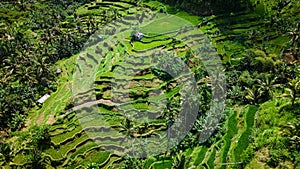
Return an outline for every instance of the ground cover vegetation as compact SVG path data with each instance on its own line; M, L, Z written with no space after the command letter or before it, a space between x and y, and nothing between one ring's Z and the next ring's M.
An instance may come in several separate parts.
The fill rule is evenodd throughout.
M267 0L215 1L205 0L187 1L175 0L149 1L111 0L95 1L57 1L21 0L21 1L0 1L0 54L1 58L0 73L0 166L4 168L153 168L158 169L175 168L300 168L299 101L300 84L299 63L300 54L299 50L300 4L297 0L285 0L273 1ZM164 153L144 158L133 158L123 153L136 146L141 152L151 154L151 149L144 149L133 142L123 143L125 139L149 138L147 145L164 143L151 140L151 136L167 131L168 126L174 123L180 111L180 102L184 92L180 88L179 80L190 75L194 76L198 86L200 104L197 118L191 129L182 141ZM194 56L192 41L198 42L196 47L205 46L203 35L209 37L217 51L209 54L220 58L226 73L226 106L219 124L210 138L201 144L198 138L205 130L204 126L211 97L211 79L201 60ZM128 17L109 26L119 29L131 23L133 17L145 15L147 19L148 12L156 13L157 21L143 26L140 31L146 35L139 41L133 40L130 31L124 32L120 41L114 45L95 42L88 38L105 25L116 19L126 16ZM91 118L84 116L90 108L76 105L73 86L78 74L92 73L96 74L96 80L92 82L94 93L98 101L97 105L100 113ZM164 49L175 52L191 71L190 73L180 73L178 78L174 79L165 72L151 67L147 62L154 56L148 52L154 49ZM180 29L181 25L194 25L198 30L186 30L172 35L172 30ZM91 45L86 55L78 55L87 40ZM37 100L47 92L51 97L42 104L36 104ZM163 59L156 66L173 67ZM133 119L147 114L147 118L138 122ZM158 111L167 99L167 108L163 111ZM172 14L166 18L161 13ZM78 97L88 94L79 92ZM83 116L75 115L79 110ZM82 123L82 119L87 120L88 124ZM83 69L82 65L92 65ZM108 151L112 146L116 151ZM190 22L184 22L175 16ZM166 95L155 92L159 90ZM112 88L112 83L118 87ZM125 103L120 106L115 103ZM174 67L173 72L179 71ZM123 81L130 81L129 85Z

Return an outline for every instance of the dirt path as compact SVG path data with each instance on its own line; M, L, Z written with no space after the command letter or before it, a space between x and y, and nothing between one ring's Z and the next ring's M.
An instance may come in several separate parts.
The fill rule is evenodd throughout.
M36 120L36 124L37 126L41 125L44 119L44 112L42 112L39 117L37 121Z
M58 117L61 117L62 118L68 114L73 111L75 111L83 107L86 107L94 105L99 103L103 103L111 106L117 105L118 104L111 101L112 100L99 99L99 100L88 102L75 106L72 108L66 111L64 111L66 112Z
M54 115L50 115L50 116L47 121L46 124L51 125L56 121L56 117L55 119Z
M64 114L63 114L58 117L62 118L68 114L73 111L75 111L83 107L86 107L94 105L99 103L103 103L111 106L118 105L110 100L106 100L102 99L99 100L93 101L84 103L80 105L74 106L73 108L66 110ZM38 126L43 124L44 118L44 112L42 112L39 116L37 121L35 122ZM50 125L54 123L56 120L55 116L53 115L49 115L51 116L47 119L46 124ZM26 123L30 124L31 122L30 118L29 121Z

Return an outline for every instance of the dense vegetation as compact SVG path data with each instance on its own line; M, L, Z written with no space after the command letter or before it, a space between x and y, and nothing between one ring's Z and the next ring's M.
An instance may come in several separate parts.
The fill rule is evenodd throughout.
M181 8L194 14L198 15L202 15L223 14L228 14L231 12L238 12L246 10L250 10L254 8L253 7L250 1L251 0L224 0L226 1L218 0L195 0L191 1L175 0L162 0L163 2L168 3L178 8Z
M300 92L299 52L300 14L300 2L296 0L241 0L237 1L229 0L224 1L202 0L185 1L179 0L143 1L98 1L80 0L71 2L62 0L58 1L22 0L17 2L11 1L0 1L0 78L0 166L6 168L14 167L25 168L208 168L300 168L299 100ZM140 41L133 41L129 32L125 32L125 41L114 46L104 45L83 56L77 56L91 35L113 20L125 16L134 16L150 10L155 12L172 14L190 22L212 40L212 45L217 49L216 54L221 60L226 73L226 84L227 92L226 107L219 125L210 138L203 143L199 143L198 136L205 131L204 125L211 97L210 80L202 62L195 58L192 50L184 50L189 40L183 41L187 35L194 35L194 40L202 42L197 32L189 31L174 35L167 32L178 28L160 27L159 23L144 27L140 30L148 35ZM173 51L179 51L177 54L192 71L200 90L200 105L197 118L187 136L176 146L164 153L146 158L133 158L120 153L105 151L113 144L121 150L126 151L131 145L120 145L118 139L146 137L164 130L177 118L181 93L179 86L169 75L156 69L151 69L144 64L149 56L146 51L161 47ZM98 119L88 119L92 126L86 126L78 121L78 117L72 109L76 100L72 86L81 64L100 65L93 87L97 100L110 100L97 104L109 125ZM146 112L156 117L156 120L138 123L121 115L120 108L115 106L116 99L112 95L111 85L121 76L131 80L132 84L128 89L117 91L122 94L128 92L136 111L128 111L127 106L121 107L122 112L129 112L134 115ZM108 130L115 127L117 132L107 136L105 132L95 140L89 131ZM170 17L160 18L160 22L168 22L174 25L187 24ZM160 107L165 98L169 101L166 111L157 113L153 104ZM166 93L164 98L155 95L153 100L146 99L157 89ZM37 104L37 100L46 93L52 95L43 105ZM132 70L149 70L138 72L133 76L121 71L125 68ZM130 22L130 17L115 25L124 26ZM101 61L94 54L108 52ZM130 55L145 55L141 60ZM169 66L167 61L159 60L165 66ZM83 108L82 112L88 111Z
M32 108L34 103L43 93L56 90L54 79L56 70L53 69L53 64L63 58L69 57L78 52L82 49L83 44L96 27L87 32L83 30L84 20L80 20L74 16L75 10L86 1L79 2L53 1L45 2L33 1L7 2L1 2L0 12L1 26L1 33L0 31L1 41L0 51L1 57L1 106L0 108L1 116L0 129L8 128L14 130L21 128L23 116L27 114L30 108ZM68 21L66 25L62 23Z

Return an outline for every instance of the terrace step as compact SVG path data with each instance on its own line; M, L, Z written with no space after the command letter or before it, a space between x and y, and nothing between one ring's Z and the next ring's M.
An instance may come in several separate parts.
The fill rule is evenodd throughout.
M238 131L237 123L238 125L237 116L237 111L233 110L231 110L230 113L231 114L225 124L227 129L226 133L222 139L224 142L224 144L221 150L220 155L220 163L225 163L229 162L227 160L228 158L226 157L230 154L227 152L229 152L233 138L237 133ZM225 166L221 166L220 169L224 169L227 167Z
M247 111L244 116L244 129L238 139L237 143L235 147L232 147L234 155L234 161L239 162L240 160L241 162L240 157L242 153L248 146L250 142L249 139L250 134L251 136L253 126L254 126L255 115L258 109L258 107L253 105L251 105L247 107Z

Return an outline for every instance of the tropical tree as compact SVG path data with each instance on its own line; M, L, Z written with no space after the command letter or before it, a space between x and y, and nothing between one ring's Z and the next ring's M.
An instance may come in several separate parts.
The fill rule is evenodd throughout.
M34 126L30 129L31 139L29 144L35 151L35 149L42 150L50 145L51 141L49 131L49 126L47 125L43 125L41 126Z
M271 80L271 76L265 75L267 76L263 76L261 79L257 79L257 83L256 85L258 89L257 89L259 94L260 92L260 97L264 97L263 99L267 100L270 96L272 99L274 92L274 90L279 87L281 86L281 84L277 84L276 81L277 81L277 77L275 77L272 79Z
M177 152L175 156L172 156L173 161L171 169L181 169L189 167L187 166L189 161L182 152L182 151L178 152Z
M30 153L30 159L29 157L30 163L27 164L27 167L32 168L46 169L47 167L48 164L49 166L51 159L50 161L50 157L46 156L39 150L33 149L34 150L30 150L29 155Z
M290 142L291 146L295 149L300 149L300 122L298 121L290 123L289 123L284 126L285 131L284 134L285 135L289 137L290 138Z
M290 29L287 33L287 34L290 38L290 41L289 41L292 53L295 56L297 56L298 43L300 34L299 35L300 28L300 24L298 23L293 24L293 27L291 28Z
M134 131L134 127L132 122L129 118L125 118L121 123L121 131L119 131L125 134L125 136L129 137L133 136Z
M0 157L4 157L4 159L6 162L10 161L11 157L12 158L14 154L14 152L9 143L4 142L4 140L0 141Z
M285 91L288 92L280 96L285 97L290 97L292 102L292 106L293 106L297 97L299 97L300 91L300 77L299 79L298 77L294 79L289 81L287 84L287 88L286 86Z
M92 164L87 164L89 165L85 168L88 169L99 169L99 165L96 163L90 163Z
M122 164L121 168L128 169L141 169L142 167L142 162L141 160L137 158L133 158L129 156L124 156L123 158L124 162Z
M254 87L254 90L246 87L245 89L246 93L246 94L245 98L252 104L257 104L260 96L261 96L261 92L260 94Z
M133 137L134 137L133 135L135 131L134 125L133 125L132 121L128 118L127 117L124 119L125 120L121 122L121 131L119 131L125 134L125 137L123 141L127 140L129 137L131 146L132 150L131 151L133 156L135 155L133 147Z

